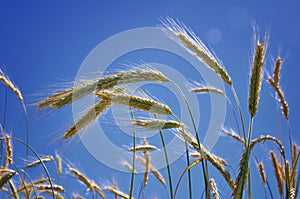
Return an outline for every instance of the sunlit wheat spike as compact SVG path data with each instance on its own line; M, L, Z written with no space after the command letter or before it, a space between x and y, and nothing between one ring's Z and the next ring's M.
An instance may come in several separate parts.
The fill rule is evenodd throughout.
M64 199L64 197L58 193L59 192L54 191L54 195L55 199ZM42 192L48 195L53 196L53 192L50 190L43 190Z
M49 178L45 178L42 176L41 175L40 179L37 180L29 184L25 184L25 187L23 184L20 188L19 187L17 191L18 193L24 191L26 189L32 189L33 185L40 185L45 183L49 183L50 181L50 179Z
M274 172L276 177L279 193L282 197L284 193L283 186L283 180L281 176L280 170L278 166L279 164L278 162L275 154L274 151L270 151L271 158L273 166Z
M12 90L17 96L20 101L23 101L23 97L21 92L20 91L12 82L4 73L0 68L0 79L3 83L6 86Z
M19 199L19 196L16 189L14 184L12 180L9 180L8 182L11 192L11 197L13 197L15 199Z
M113 186L114 184L114 189L118 190L116 189L118 189L117 183L114 179ZM119 198L117 194L115 197L115 199L118 199Z
M220 199L220 197L218 193L218 189L216 184L213 178L211 178L210 180L209 178L210 187L213 195L213 199Z
M224 92L222 90L212 87L203 87L201 88L194 88L189 90L189 92L197 93L201 94L202 93L214 93L219 94L224 96Z
M298 148L297 144L295 143L293 144L292 155L292 165L294 165L297 160Z
M8 181L12 179L12 177L17 173L14 171L10 171L1 173L0 185L0 189L4 187L3 186L7 183L8 183Z
M286 160L285 164L286 172L285 171L283 167L283 166L280 165L283 171L282 176L283 180L287 182L290 181L291 175L291 170L289 161ZM288 179L285 178L288 177ZM289 184L292 185L292 183Z
M141 152L146 152L150 151L157 150L157 147L152 145L146 144L148 145L141 145L137 146L134 148L130 148L130 151Z
M243 144L245 144L245 141L238 135L237 134L226 131L225 130L225 134L230 137L239 142Z
M72 199L85 199L83 197L77 194L73 193L72 197L74 198Z
M279 57L278 57L275 64L273 75L273 79L276 84L279 84L280 77L279 73L281 68L282 62L281 58Z
M113 193L117 195L122 198L127 199L129 199L129 195L126 194L119 190L117 190L112 187L106 186L104 189Z
M6 134L5 138L6 148L5 163L5 168L8 168L8 165L12 165L13 163L12 154L13 156L12 149L11 140L8 134L7 136Z
M150 170L159 181L165 186L166 186L166 182L164 178L159 171L150 164L149 167L150 165ZM146 160L140 156L138 156L137 158L145 167L146 165Z
M137 70L125 71L96 80L92 81L87 81L82 85L77 86L73 88L70 88L62 92L60 92L52 96L50 96L45 100L38 103L38 109L48 106L57 109L69 104L74 101L82 97L90 94L95 91L110 89L117 85L135 82L147 81L164 82L170 81L160 72L155 70L150 69L146 70L139 69Z
M57 173L58 175L62 174L62 160L60 156L61 155L56 154L57 166Z
M145 168L144 177L144 181L143 182L145 188L146 186L149 178L150 164L151 158L149 152L149 150L144 150L143 152L145 160ZM147 140L145 138L143 141L143 146L147 146L148 144Z
M64 135L64 140L68 139L74 136L80 131L88 125L93 121L103 112L108 108L110 107L111 103L111 101L106 99L102 99L93 106L72 126L68 129Z
M166 105L155 101L150 99L138 97L138 96L129 95L122 93L110 92L106 91L102 91L96 93L97 96L103 99L110 100L114 103L123 105L135 108L152 113L156 114L167 115L171 115L172 113L171 109Z
M36 184L35 189L41 191L47 191L45 190L51 191L53 189L55 191L59 192L64 193L65 191L63 187L59 185L51 185L53 186L49 185L37 185Z
M197 159L201 159L204 157L202 156L201 155L199 152L192 152L188 154L190 155L190 157Z
M53 156L46 156L42 158L40 158L41 160L38 159L26 165L26 168L31 168L37 165L41 164L41 162L46 162L53 161L54 160Z
M164 129L179 128L182 124L176 121L172 120L153 119L147 119L145 120L136 120L132 123L135 125L140 126L149 130L157 130Z
M100 185L98 185L93 181L89 181L91 182L91 186L93 189L91 190L95 190L98 195L103 199L105 199L106 198L102 191L102 189L98 186Z
M93 190L93 183L85 176L80 172L74 168L71 168L69 169L72 174L83 183L91 190Z
M200 144L201 146L200 148L198 144L198 143L195 137L193 136L182 128L177 129L179 130L181 136L184 140L185 141L191 146L203 155L205 159L210 159L212 161L216 162L216 164L219 164L225 166L227 165L227 162L223 159L209 152L204 146Z
M199 60L203 62L218 75L223 79L223 81L232 86L232 82L230 77L225 69L222 65L221 61L216 58L203 43L192 31L187 29L182 23L178 23L174 20L170 18L165 19L167 20L162 20L164 27L163 29L169 37L173 39L190 52L191 54L196 55Z
M262 43L258 42L256 48L255 54L253 60L253 64L251 72L250 83L250 87L248 97L248 109L251 116L252 117L254 117L256 113L258 108L260 95L261 85L263 74L263 67L265 55L266 48L267 46L266 41L263 41L266 43Z
M296 199L296 188L291 188L290 192L289 193L289 198L287 199Z
M269 135L261 135L259 138L253 139L250 145L250 149L251 151L253 147L257 144L261 142L267 141L268 140L272 141L278 145L280 149L281 154L285 153L284 152L284 148L281 142L281 141L274 137Z
M135 170L133 171L133 167L127 162L125 161L123 164L130 172L134 172L136 175L137 171Z
M264 186L266 189L266 176L263 163L261 162L257 164L259 172L259 173Z

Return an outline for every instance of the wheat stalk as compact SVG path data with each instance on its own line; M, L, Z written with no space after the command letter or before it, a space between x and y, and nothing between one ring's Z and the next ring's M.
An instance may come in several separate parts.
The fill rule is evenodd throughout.
M11 196L15 199L19 199L19 196L16 189L14 184L12 180L9 180L8 183L11 190Z
M104 111L111 106L111 101L106 99L102 99L89 109L86 114L81 117L75 124L68 129L64 135L64 140L68 139L74 136L80 131L88 125L93 121Z
M49 97L45 100L38 103L38 109L48 106L57 109L69 104L74 101L82 97L90 94L95 91L110 89L117 85L135 82L147 81L164 82L170 81L160 72L155 70L145 70L137 69L139 70L125 71L107 77L101 78L97 80L91 81L87 81L85 84L77 86L73 88L70 88L65 91L57 93L54 95Z
M110 100L114 103L123 105L149 112L156 114L167 115L171 115L172 113L171 109L166 105L147 98L143 98L136 96L126 94L122 93L111 92L105 91L100 91L102 92L97 92L96 95L101 98L106 100Z
M23 101L23 97L21 92L12 82L9 78L9 76L8 78L0 68L0 79L3 83L6 86L12 90L17 96L20 101Z

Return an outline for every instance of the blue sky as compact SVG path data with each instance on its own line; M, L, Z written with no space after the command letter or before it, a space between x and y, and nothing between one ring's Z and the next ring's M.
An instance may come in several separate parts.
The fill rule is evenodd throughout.
M248 118L247 105L249 66L252 49L252 28L251 24L255 23L261 29L262 35L266 29L270 28L270 43L267 55L266 70L270 72L273 66L271 57L275 58L279 54L287 59L283 66L281 84L290 107L290 117L291 131L295 142L299 144L300 138L296 133L300 126L298 121L300 106L298 102L299 96L299 84L298 75L300 71L298 57L300 53L300 24L299 3L295 1L255 1L246 2L230 1L223 2L219 1L203 2L199 1L126 1L51 1L29 1L25 2L1 1L0 6L0 64L22 91L29 111L30 144L42 154L52 154L57 150L70 165L72 163L86 174L103 185L112 183L112 179L116 180L123 191L128 190L130 180L130 176L107 167L93 158L83 146L78 137L69 142L62 142L60 137L72 122L72 112L70 107L54 113L37 112L35 108L31 105L49 94L54 85L74 80L82 63L91 51L101 42L121 32L137 28L150 27L155 27L160 24L159 18L171 17L182 21L210 46L224 63L233 80L242 105L245 117ZM272 89L263 81L260 109L255 119L254 136L265 134L277 135L277 119L276 106ZM180 71L180 65L186 62L166 53L151 51L140 51L125 55L114 62L115 65L131 62L136 63L142 61L172 65ZM12 94L9 92L8 113L6 131L11 132L14 136L25 139L25 126L22 108ZM232 141L221 137L213 152L224 154L227 159L237 165L239 151L239 146ZM166 191L158 185L153 177L146 191L146 198L166 198ZM78 193L84 193L84 187L75 182L72 177L66 175L61 177L62 182L67 182L71 190L75 188ZM199 196L198 179L201 171L199 166L193 170L195 182L194 195ZM229 189L222 180L220 176L216 175L216 182L220 181L221 196L228 197ZM184 158L174 164L175 180L184 167ZM261 191L253 179L253 194L259 196ZM22 156L24 148L16 144L15 151ZM288 127L282 119L282 133L286 135ZM187 77L193 80L193 72L187 72L181 71ZM257 154L266 153L268 148L262 146ZM229 118L225 125L229 127L236 128ZM183 187L180 191L182 199L187 194ZM0 86L1 97L6 93L4 87ZM139 176L135 190L139 190L139 184L142 178ZM1 110L3 111L4 97L0 98ZM276 193L276 186L271 175L270 179ZM269 166L267 171L271 174L272 170ZM176 105L176 101L172 102L171 107ZM161 172L166 175L166 169ZM258 158L263 161L263 156ZM210 101L204 98L204 102ZM118 137L118 133L112 137ZM265 154L266 159L270 158Z

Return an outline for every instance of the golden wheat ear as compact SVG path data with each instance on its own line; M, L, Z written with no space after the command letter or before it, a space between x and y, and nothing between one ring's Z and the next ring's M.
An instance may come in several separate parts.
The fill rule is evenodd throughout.
M0 68L0 81L2 81L4 85L11 89L16 95L20 101L23 101L23 97L21 92L16 86L9 78L9 77L5 75L3 71Z

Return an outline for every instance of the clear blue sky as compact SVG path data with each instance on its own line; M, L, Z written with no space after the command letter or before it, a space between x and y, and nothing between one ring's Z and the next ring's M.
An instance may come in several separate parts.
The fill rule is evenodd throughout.
M291 132L296 143L300 144L300 139L298 135L300 111L299 98L299 62L298 58L300 54L300 16L299 12L300 4L296 1L255 1L246 2L230 1L212 1L208 2L194 1L58 1L29 1L25 2L9 1L0 1L0 66L5 69L10 76L22 91L29 111L30 144L42 154L53 154L56 149L68 163L72 163L102 185L111 184L113 178L117 181L122 190L126 192L129 186L130 176L107 167L100 163L89 154L77 137L70 142L62 142L60 137L73 120L70 107L52 114L37 112L31 105L49 94L49 86L74 80L80 66L89 53L101 42L118 33L132 29L146 27L154 27L160 24L159 18L168 16L179 19L192 28L194 32L208 44L223 61L233 80L247 119L247 105L249 66L252 47L252 30L251 23L255 22L263 32L270 27L270 43L267 55L266 69L270 72L272 67L271 57L275 58L279 52L286 60L282 72L281 84L290 107L290 116ZM277 135L277 121L276 106L272 89L264 81L259 112L255 118L254 136L265 134ZM14 136L25 139L25 127L22 109L13 95L9 92L8 117L6 128L6 132L12 132ZM232 169L237 170L238 158L231 156L238 156L240 148L230 139L221 138L215 147L214 152L224 153L226 159L235 165ZM164 62L164 57L171 59L168 55L137 57L138 53L120 59L115 63L137 62L141 60L152 62L173 63L169 60ZM152 176L145 198L166 198L166 192L158 184ZM84 193L84 187L70 181L70 177L66 175L61 177L61 181L69 182L69 190L75 189L79 193ZM197 179L201 171L199 166L193 170L195 180L194 195L199 197L199 183ZM220 181L221 197L228 198L229 189L217 174L216 181ZM253 196L261 197L260 181L254 177L253 184ZM179 170L173 169L176 180L183 167L184 161L182 159L173 166ZM265 159L269 158L266 147L261 147L257 153L265 153ZM22 155L24 148L15 145L16 154ZM135 187L135 199L142 179L140 176ZM286 135L287 127L282 119L282 133ZM233 121L227 121L225 126L235 128ZM4 98L0 97L1 112L3 110ZM0 85L1 97L5 93L4 87ZM181 193L181 198L187 195L183 187ZM272 170L269 165L267 172L271 174ZM278 193L273 182L274 193ZM161 170L166 177L166 169ZM274 182L272 175L269 180ZM263 161L263 156L258 158Z

